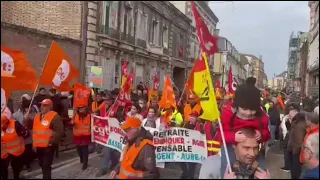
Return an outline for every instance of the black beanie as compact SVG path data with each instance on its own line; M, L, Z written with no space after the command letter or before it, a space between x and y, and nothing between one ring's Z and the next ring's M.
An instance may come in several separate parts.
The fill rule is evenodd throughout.
M260 90L254 86L246 84L239 85L235 93L235 99L234 97L233 107L240 107L246 109L254 110L259 111L260 109Z

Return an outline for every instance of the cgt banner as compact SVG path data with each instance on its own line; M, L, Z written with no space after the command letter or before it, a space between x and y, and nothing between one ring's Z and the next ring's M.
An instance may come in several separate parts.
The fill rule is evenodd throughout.
M120 127L119 122L118 120L114 118L102 117L94 115L92 115L91 125L92 129L91 128L92 133L91 134L92 142L98 143L98 144L120 151L118 152L123 152L124 148L126 144L124 132L123 131Z
M186 162L201 163L207 156L206 136L197 131L183 128L171 128L164 131L159 131L153 128L145 128L154 136L153 143L155 147L157 162L157 166L163 168L165 162ZM92 141L97 143L117 150L122 153L124 149L126 143L125 136L123 131L120 127L118 120L114 118L108 118L92 115Z

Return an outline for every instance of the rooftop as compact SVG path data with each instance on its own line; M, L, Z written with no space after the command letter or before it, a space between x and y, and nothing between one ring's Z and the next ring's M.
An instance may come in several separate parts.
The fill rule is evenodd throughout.
M281 73L277 75L275 76L277 77L285 77L287 72L288 71L285 71Z

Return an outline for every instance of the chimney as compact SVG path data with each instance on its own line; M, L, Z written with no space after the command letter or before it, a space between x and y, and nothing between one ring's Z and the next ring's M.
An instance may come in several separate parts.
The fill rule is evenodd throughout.
M262 60L262 55L259 55L259 59Z

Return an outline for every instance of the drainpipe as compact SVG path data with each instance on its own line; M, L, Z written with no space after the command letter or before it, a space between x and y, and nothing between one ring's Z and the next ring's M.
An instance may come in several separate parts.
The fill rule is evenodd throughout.
M88 11L88 2L84 1L83 0L82 7L82 20L81 37L82 41L81 52L80 65L80 69L82 69L80 72L80 80L83 84L85 83L86 69L86 56L87 38L87 33L88 25L87 21Z

